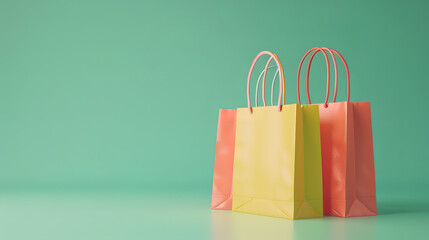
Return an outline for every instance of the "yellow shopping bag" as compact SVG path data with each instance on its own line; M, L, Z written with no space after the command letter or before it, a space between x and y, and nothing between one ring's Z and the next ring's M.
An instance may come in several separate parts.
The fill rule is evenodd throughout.
M247 92L248 108L237 108L235 147L233 177L233 211L265 215L292 219L322 217L323 213L322 177L319 114L317 105L309 105L303 106L296 104L281 106L282 91L284 91L284 75L282 67L276 55L265 51L258 54L252 64L248 75ZM252 70L261 55L270 55L275 61L278 67L280 76L280 85L278 106L250 107L250 81Z

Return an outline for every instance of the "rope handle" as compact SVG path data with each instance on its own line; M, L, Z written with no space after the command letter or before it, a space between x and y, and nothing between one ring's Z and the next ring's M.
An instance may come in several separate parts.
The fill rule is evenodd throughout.
M279 76L281 80L280 83L279 95L278 102L278 111L280 112L282 108L281 102L282 98L281 97L283 92L284 86L284 74L282 66L277 56L274 54L268 51L262 51L255 57L253 61L248 74L247 85L247 99L249 112L252 114L253 112L251 105L250 96L250 81L253 70L256 63L259 58L264 55L268 55L271 56L270 60L268 61L265 69L267 69L271 60L274 59L279 70ZM265 70L264 77L265 79L266 74L266 70ZM266 84L263 84L263 91L264 89L264 85ZM265 103L265 98L264 100L264 105Z
M329 106L327 104L329 98L330 84L330 69L329 60L327 55L323 48L315 47L307 51L307 52L303 57L301 60L298 70L297 79L297 93L298 103L301 104L300 95L300 90L299 85L300 87L299 81L302 64L308 54L315 50L322 51L323 55L324 53L327 69L327 86L325 102L325 107ZM308 92L308 84L307 86L307 94ZM309 71L310 70L307 70L307 75ZM310 101L309 104L311 104Z
M350 100L350 75L348 66L345 60L339 52L333 49L323 47L320 49L323 49L329 51L331 55L334 62L335 70L335 87L334 92L333 101L335 104L337 94L338 80L338 71L336 62L335 57L333 53L334 53L339 56L343 63L345 67L347 75L347 102L351 101ZM309 60L309 61L307 69L306 88L308 103L311 104L310 96L309 91L309 77L310 69L313 58L316 53L320 51L321 50L316 50L312 55ZM327 107L327 105L324 106Z
M265 72L265 69L261 71L261 72L259 75L256 86L255 95L255 104L257 108L258 106L259 88L259 87L261 79ZM273 103L274 87L278 74L279 76L279 71L277 68L276 71L272 81L271 90L271 105L275 105ZM268 67L268 70L272 68L276 68L276 65L273 65ZM282 92L283 98L283 105L285 105L284 98L284 91ZM266 106L265 104L264 106Z

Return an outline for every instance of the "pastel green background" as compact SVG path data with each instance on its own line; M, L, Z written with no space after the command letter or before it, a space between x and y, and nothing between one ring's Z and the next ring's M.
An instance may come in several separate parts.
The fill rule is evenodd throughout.
M1 234L10 239L25 239L20 227L31 226L33 239L62 238L75 239L71 233L80 232L79 239L113 238L126 235L128 239L139 239L145 236L167 237L204 239L220 227L210 227L210 223L228 213L211 215L209 210L218 112L219 108L246 107L246 77L254 55L263 50L272 51L279 56L286 73L286 104L296 103L296 74L300 59L307 50L315 46L324 46L338 49L348 61L351 74L351 101L371 101L374 141L377 189L380 216L366 220L341 220L326 218L312 222L323 237L327 230L317 223L340 227L345 235L349 231L376 229L374 234L365 238L419 236L428 220L429 161L427 148L429 132L426 102L429 88L428 69L429 18L427 1L200 1L113 1L77 0L42 1L0 0L0 204L2 220L7 225ZM311 94L314 102L321 102L324 98L326 83L323 57L318 54L311 72ZM340 63L338 100L345 101L345 76ZM305 238L305 222L293 225L295 236ZM127 196L122 200L106 201L93 193ZM134 224L116 224L108 220L118 215ZM82 220L91 219L99 224L87 229ZM127 195L144 194L144 201ZM165 233L163 225L176 226ZM53 223L57 232L47 230ZM103 235L106 228L113 232ZM67 219L58 223L52 219ZM400 228L407 222L407 229Z

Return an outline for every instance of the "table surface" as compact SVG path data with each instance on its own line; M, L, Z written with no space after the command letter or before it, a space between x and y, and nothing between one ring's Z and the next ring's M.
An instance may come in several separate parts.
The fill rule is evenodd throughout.
M216 240L241 239L251 240L256 239L368 239L429 239L429 198L425 197L395 196L378 198L378 216L371 217L349 218L326 217L317 219L291 220L225 211L210 210L210 195L190 193L111 193L84 193L80 192L58 193L15 193L0 193L0 238L9 240L22 239L64 240L73 239L85 240L110 239L212 239Z

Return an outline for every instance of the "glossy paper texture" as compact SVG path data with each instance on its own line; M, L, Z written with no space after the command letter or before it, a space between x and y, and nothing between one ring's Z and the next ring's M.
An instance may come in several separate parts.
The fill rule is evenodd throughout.
M213 180L212 201L211 209L231 210L232 204L232 179L234 155L235 138L236 118L236 110L226 109L220 109L219 114L217 138L216 146L215 161Z
M269 107L254 107L252 115L247 108L237 109L236 139L234 163L233 188L233 211L257 214L291 219L321 217L323 213L322 204L321 163L318 112L317 106L308 106L302 110L300 105L284 105L280 113L277 106Z
M370 106L370 102L362 102L354 103L341 102L337 103L330 103L326 109L322 103L319 106L322 152L323 177L324 199L324 215L347 217L369 216L377 214L376 201L374 159Z

